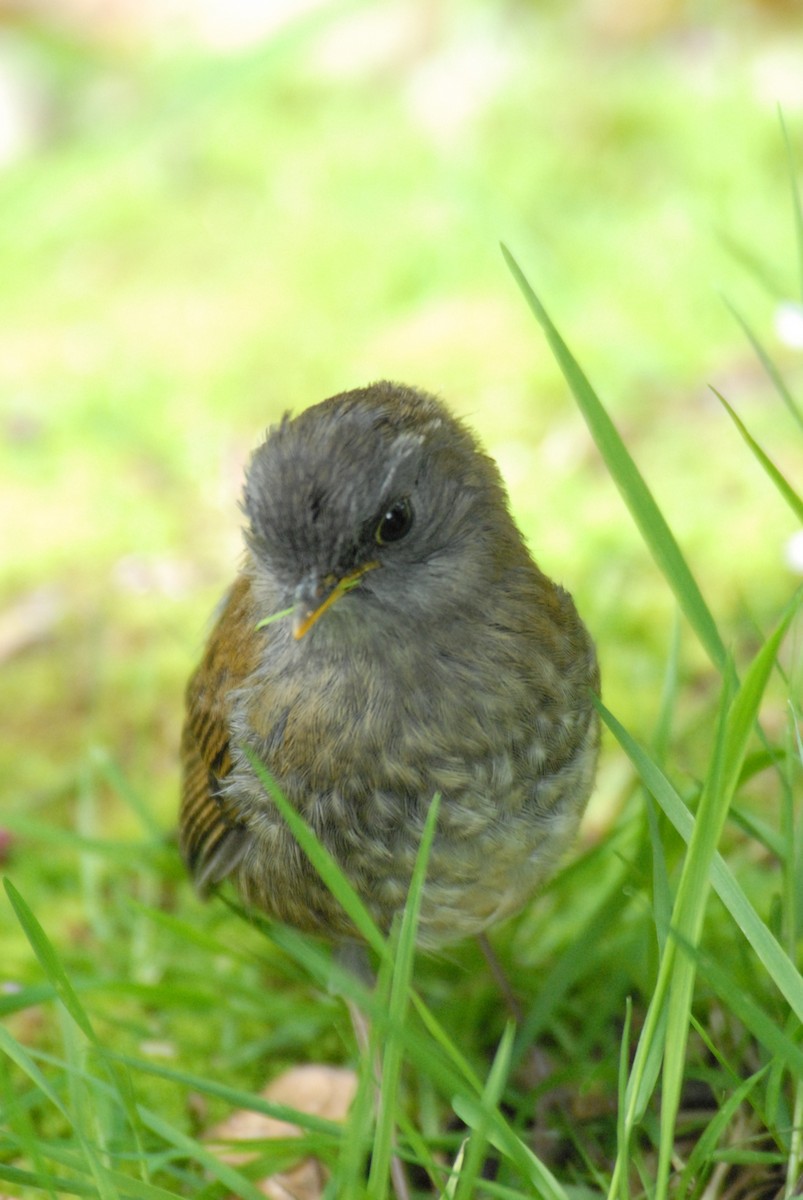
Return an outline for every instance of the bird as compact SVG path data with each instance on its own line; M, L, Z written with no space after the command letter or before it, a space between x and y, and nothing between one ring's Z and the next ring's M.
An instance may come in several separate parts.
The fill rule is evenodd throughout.
M181 746L182 784L179 835L181 854L201 896L230 878L247 907L342 946L359 936L346 913L311 865L258 776L256 759L335 859L381 930L387 932L404 906L427 814L436 794L440 805L420 903L417 946L430 953L485 931L521 910L549 878L573 839L593 786L599 745L599 671L595 647L568 592L538 568L513 518L499 468L466 425L436 396L404 384L382 381L336 395L277 421L249 460L243 496L245 554L241 568L219 609L199 664L188 682Z

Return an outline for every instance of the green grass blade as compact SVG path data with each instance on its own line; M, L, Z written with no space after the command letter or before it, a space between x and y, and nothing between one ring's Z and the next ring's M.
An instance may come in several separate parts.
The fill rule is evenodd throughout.
M655 1199L666 1200L669 1168L674 1144L674 1133L685 1062L685 1051L694 977L693 966L688 957L678 955L676 938L670 938L664 946L659 965L657 981L634 1059L625 1120L626 1146L638 1115L646 1104L648 1092L654 1084L658 1055L664 1065ZM721 773L725 742L725 725L732 689L727 675L722 687L719 719L708 786L703 789L673 908L672 926L681 928L691 944L696 945L704 914L706 876L703 872L705 853L717 834L720 812L717 803L722 790L717 785Z
M678 611L675 609L658 716L652 739L652 748L658 762L663 763L669 751L672 727L679 698L680 670L681 623Z
M16 915L37 958L59 999L76 1024L93 1046L100 1050L100 1045L88 1016L71 984L57 955L39 922L26 902L8 878L3 880L5 889Z
M646 1108L663 1062L666 1104L662 1098L656 1199L664 1200L666 1163L671 1154L675 1124L675 1091L678 1073L682 1073L682 1053L678 1055L678 1037L682 1038L689 1000L688 959L678 960L676 938L671 937L666 943L660 957L658 976L637 1046L627 1088L623 1129L609 1193L611 1200L616 1196L623 1177L623 1156L628 1153L631 1135ZM688 866L699 858L700 821L695 821L673 911L673 924L685 919L691 880L696 880L696 871ZM724 717L732 686L725 678L720 706L720 731L717 746L717 761L721 760L724 743ZM711 829L712 822L703 808L706 829ZM671 1061L667 1069L667 1058L671 1055Z
M365 1169L375 1132L377 1083L376 1079L378 1030L378 1025L372 1022L367 1050L359 1055L357 1089L349 1110L347 1124L337 1163L336 1192L345 1196L363 1196L365 1189ZM384 963L372 995L385 997Z
M299 1125L308 1132L339 1139L342 1133L341 1125L314 1114L299 1111L287 1105L267 1100L246 1090L231 1087L200 1075L164 1066L152 1061L123 1054L113 1054L114 1059L134 1072L153 1076L178 1085L185 1090L216 1098L232 1108L245 1108L283 1122Z
M772 635L765 642L751 664L741 688L733 694L732 673L727 671L723 682L719 724L710 769L693 826L673 908L672 929L692 947L698 944L717 843L740 772L763 692L776 659L779 647L797 604L790 607ZM624 1132L609 1195L614 1197L621 1177L620 1161L647 1098L663 1043L664 1077L661 1112L661 1132L656 1200L665 1200L674 1138L674 1129L682 1079L693 979L693 960L687 955L677 956L678 938L669 939L660 960L657 982L640 1037L628 1087Z
M726 1132L739 1108L767 1072L767 1068L763 1067L736 1087L732 1093L726 1097L694 1146L685 1165L678 1184L678 1200L690 1194L707 1166L713 1161L714 1152L720 1140Z
M456 1096L453 1101L454 1110L463 1122L473 1130L482 1129L487 1135L489 1141L512 1163L532 1190L525 1194L534 1196L534 1200L569 1200L568 1194L554 1175L536 1156L508 1124L498 1109L491 1114L478 1098Z
M130 1079L126 1072L121 1070L108 1054L97 1037L87 1013L69 979L53 946L41 925L24 899L8 878L4 880L4 886L19 921L34 952L64 1008L105 1064L111 1075L118 1097L127 1117L135 1142L139 1144L139 1133L135 1099Z
M387 952L384 938L359 896L333 857L304 820L288 801L268 771L255 755L246 749L247 755L263 787L281 814L290 830L332 894L340 903L358 931L375 952L383 958Z
M725 648L712 615L669 527L636 465L605 409L509 250L503 244L502 252L511 271L541 327L571 389L602 457L656 563L672 589L681 608L711 660L720 672L725 670L727 658Z
M725 297L725 304L742 329L768 376L783 402L799 426L803 429L803 415L795 399L791 393L771 357L744 318L731 302Z
M408 1009L419 916L428 860L435 833L440 805L440 795L436 795L431 802L423 830L395 948L389 1000L389 1022L383 1055L378 1116L367 1193L370 1200L384 1200L387 1194L396 1125L395 1114L403 1057L405 1021Z
M779 105L779 116L785 145L792 203L798 261L798 286L801 299L803 299L803 209L797 183L797 172L794 152L782 110Z
M47 1175L36 1171L30 1171L0 1163L0 1181L19 1187L46 1191L51 1190L63 1195L87 1196L97 1200L97 1189L94 1184L64 1177ZM21 1190L17 1194L23 1194Z
M457 1200L470 1200L476 1193L478 1178L484 1162L494 1112L498 1109L511 1066L515 1026L509 1022L505 1028L486 1082L480 1102L487 1115L473 1131L463 1154L455 1196Z
M416 992L412 994L412 1003L419 1017L435 1043L440 1047L446 1058L459 1075L461 1082L468 1083L477 1095L481 1094L482 1086L482 1081L472 1067L469 1062L443 1028L441 1024Z
M712 759L680 878L673 914L673 932L684 942L696 948L699 942L710 884L712 861L739 777L763 694L794 609L790 608L754 658L740 687L731 700L727 683L723 688L720 722L715 739ZM675 1139L675 1127L680 1103L696 964L694 955L675 956L670 980L661 1108L661 1129L656 1200L667 1198Z
M727 412L741 436L761 466L784 500L789 506L797 519L803 524L803 500L791 486L783 475L755 440L739 417L730 405L716 388L711 387L711 391L715 394Z
M4 1027L0 1024L0 1048L30 1079L40 1092L56 1109L67 1122L71 1123L70 1117L61 1100L39 1068L21 1044L15 1040Z
M803 980L794 964L754 908L722 857L716 853L711 864L711 879L713 887L739 929L798 1018L803 1023ZM666 776L611 713L600 703L599 710L603 720L632 761L645 785L679 834L688 844L694 828L694 818Z
M756 721L760 704L770 675L776 663L780 646L792 620L803 602L803 589L792 600L773 631L754 658L734 699L727 725L726 764L727 768L726 787L731 795L736 789L746 755L749 738Z
M656 808L651 795L647 794L645 798L645 805L652 856L652 896L653 914L659 950L663 953L669 934L673 898L669 879L669 872L660 831Z
M617 1144L618 1148L617 1165L619 1172L618 1200L629 1200L630 1192L628 1178L629 1139L626 1128L625 1119L628 1069L630 1054L630 1043L632 1023L632 999L626 997L625 1019L620 1044L617 1090L618 1094L617 1113Z
M240 1200L264 1200L264 1193L259 1187L207 1145L188 1136L175 1128L157 1114L141 1108L141 1118L144 1124L167 1144L172 1146L185 1155L189 1161L201 1164L206 1172L212 1179L217 1181Z
M454 1200L455 1195L462 1171L468 1139L466 1138L461 1142L451 1168L449 1179L441 1196L441 1200Z
M803 1079L803 1048L785 1033L779 1023L776 1015L767 1014L743 988L734 986L733 978L707 951L684 944L686 953L695 957L701 974L739 1020L770 1053L785 1063L793 1079Z

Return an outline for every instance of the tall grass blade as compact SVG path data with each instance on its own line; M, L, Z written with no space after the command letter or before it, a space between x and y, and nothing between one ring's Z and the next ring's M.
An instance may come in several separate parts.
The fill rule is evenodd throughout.
M476 1195L477 1182L484 1160L489 1138L489 1132L493 1119L491 1114L497 1110L511 1066L515 1028L511 1022L505 1027L479 1103L489 1116L472 1131L463 1156L455 1196L456 1200L469 1200Z
M740 326L753 348L766 373L770 379L783 402L799 426L803 429L803 414L772 359L756 335L741 314L729 300L725 297L725 304Z
M24 1195L23 1188L45 1191L56 1191L60 1195L87 1196L97 1200L97 1189L93 1183L85 1183L69 1178L43 1174L39 1172L27 1170L0 1163L0 1181L13 1185L18 1191L8 1193L9 1196ZM171 1195L169 1200L176 1200ZM164 1200L168 1200L167 1193Z
M19 1187L20 1191L8 1192L8 1196L20 1196L28 1194L21 1190L26 1188L42 1191L51 1189L60 1196L86 1196L98 1200L99 1194L98 1186L92 1182L83 1182L76 1179L30 1171L7 1165L0 1165L0 1181L4 1181ZM119 1195L127 1200L176 1200L176 1193L155 1185L131 1178L118 1171L108 1171L108 1177L116 1185ZM260 1200L264 1200L263 1193Z
M761 466L784 500L789 506L798 520L803 524L803 500L792 487L752 436L732 407L716 388L711 387L711 391L716 395L733 422L741 436Z
M626 1100L632 1017L632 999L626 997L625 1018L620 1045L617 1087L618 1098L617 1109L617 1143L619 1150L617 1165L620 1169L619 1176L618 1200L629 1200L630 1192L628 1178L629 1139L625 1125Z
M211 1179L216 1181L240 1200L264 1200L265 1193L233 1165L225 1161L215 1149L184 1134L154 1112L142 1109L141 1116L144 1124L160 1137L163 1142L179 1150L191 1162L200 1164Z
M312 1113L303 1112L284 1104L266 1100L262 1097L246 1090L235 1088L200 1075L168 1067L147 1059L121 1054L114 1054L115 1060L135 1072L156 1077L178 1085L185 1090L216 1098L232 1108L245 1108L286 1123L299 1125L308 1132L338 1140L343 1132L341 1126L335 1122Z
M699 808L678 888L672 923L675 934L695 948L698 944L704 917L714 854L739 778L766 685L777 658L779 648L797 605L792 605L752 661L740 687L731 701L728 686L724 685L720 724L715 740L711 766L701 797ZM666 1039L661 1111L661 1142L659 1152L657 1200L664 1200L668 1193L676 1121L680 1100L696 961L690 954L684 954L676 959L670 983L669 1014Z
M792 961L756 911L720 854L715 853L711 866L711 881L714 889L743 935L798 1018L803 1024L803 979ZM669 780L613 715L600 703L599 708L603 720L632 761L645 785L679 834L688 844L694 830L694 818Z
M727 667L727 654L712 615L669 527L636 465L605 409L509 250L503 244L502 252L511 271L541 327L572 391L605 463L644 539L656 563L672 589L682 610L714 665L722 673Z
M491 1114L479 1099L456 1095L453 1100L454 1110L463 1122L473 1130L483 1130L489 1140L517 1169L531 1190L524 1193L536 1200L569 1200L569 1195L551 1171L536 1156L508 1124L497 1108Z
M369 945L383 958L387 957L386 941L349 882L344 876L339 866L306 823L289 803L262 764L252 756L251 761L261 781L281 812L291 831L325 882L329 886ZM451 1061L464 1081L469 1082L478 1095L481 1090L481 1082L467 1060L420 998L414 992L412 1002L429 1031Z
M403 1056L405 1022L408 1010L417 931L427 866L436 828L440 804L440 795L435 795L430 805L422 834L396 944L389 1000L389 1020L382 1062L378 1116L367 1193L370 1200L384 1200L387 1194L396 1124L395 1114Z
M767 1072L767 1068L763 1067L736 1087L732 1093L726 1097L694 1146L684 1166L678 1186L678 1200L691 1195L706 1168L713 1162L717 1145L726 1132L738 1110L759 1082Z
M727 766L727 723L731 702L731 689L726 684L722 689L719 712L708 775L702 791L694 827L683 866L673 909L671 930L693 946L698 944L704 919L710 875L710 865L724 822L729 800L724 782ZM667 1200L670 1172L675 1145L675 1132L685 1068L685 1060L695 976L695 961L691 956L676 954L676 943L673 937L665 947L661 965L667 964L666 979L667 1016L664 1046L656 1200Z
M92 1045L97 1049L101 1049L100 1044L87 1014L70 982L56 953L39 922L26 902L9 879L4 879L4 887L17 917L39 962L63 1006Z
M743 988L734 986L733 978L716 960L714 956L699 947L693 947L679 939L686 953L695 958L701 974L729 1008L733 1014L768 1052L784 1063L794 1079L803 1079L803 1049L781 1028L776 1015L767 1014Z
M24 1072L41 1093L60 1114L65 1121L71 1124L71 1119L60 1098L37 1065L20 1043L16 1041L4 1027L0 1024L0 1048L16 1066Z
M340 903L358 931L375 952L383 958L386 954L385 939L357 893L333 857L320 841L306 822L288 801L266 768L256 756L246 750L249 759L264 789L279 811L298 843L333 895Z
M656 1200L665 1200L674 1138L674 1127L679 1100L693 981L693 960L687 955L677 956L678 937L690 945L697 947L715 860L716 846L738 780L758 708L782 640L798 604L794 602L755 657L740 688L734 693L731 672L727 672L723 682L720 715L712 760L691 834L674 905L672 927L678 936L669 939L661 958L657 981L636 1052L628 1088L624 1129L625 1139L620 1148L608 1196L616 1196L622 1169L621 1160L647 1097L661 1040L663 1043L664 1078L661 1112L661 1131ZM649 774L663 776L659 769L653 765Z
M800 297L803 301L803 208L801 204L801 199L796 180L797 175L795 157L791 141L782 110L779 105L778 113L783 135L786 152L793 213L798 260L798 285Z
M33 950L64 1009L98 1055L108 1072L120 1103L126 1115L141 1163L146 1163L142 1152L136 1102L130 1077L113 1059L99 1040L87 1013L80 1001L51 942L27 903L8 878L4 880L4 885L12 906ZM96 1158L88 1142L82 1138L82 1144L94 1170L96 1181L102 1194L112 1196L116 1194L112 1185L108 1183L108 1171Z

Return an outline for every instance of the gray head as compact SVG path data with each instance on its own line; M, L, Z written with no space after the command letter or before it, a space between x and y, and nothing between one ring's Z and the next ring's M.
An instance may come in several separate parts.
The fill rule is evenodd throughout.
M295 605L294 635L300 638L335 600L350 591L349 599L337 605L340 621L379 605L395 619L440 610L465 600L465 589L493 585L500 555L525 552L508 512L506 495L495 463L480 451L472 434L431 395L398 384L382 382L332 397L292 418L287 414L255 452L247 476L244 504L249 523L245 534L257 572L267 572L283 603Z

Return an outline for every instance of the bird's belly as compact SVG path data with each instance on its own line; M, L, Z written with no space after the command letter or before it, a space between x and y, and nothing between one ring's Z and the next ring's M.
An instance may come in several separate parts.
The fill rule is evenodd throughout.
M414 791L342 786L295 798L289 788L288 795L339 865L378 925L386 933L395 915L404 907L429 806L435 791L442 795L438 824L430 854L420 913L418 943L429 950L473 935L519 910L547 876L576 830L585 794L581 760L561 778L534 779L528 772L517 777L512 765L493 761L465 765L457 788L458 766L432 774L427 786ZM326 888L273 805L264 803L251 812L248 823L253 835L252 849L242 863L238 881L245 899L283 921L331 937L350 936L355 932L340 904Z

